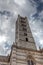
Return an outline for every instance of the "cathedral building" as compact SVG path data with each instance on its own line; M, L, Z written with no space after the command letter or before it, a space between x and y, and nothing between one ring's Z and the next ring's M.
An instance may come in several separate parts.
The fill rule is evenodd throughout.
M33 37L29 26L27 17L21 17L19 14L16 22L15 38L15 44L14 42L11 48L11 51L10 56L0 56L0 65L43 65L43 50L37 50L34 39Z

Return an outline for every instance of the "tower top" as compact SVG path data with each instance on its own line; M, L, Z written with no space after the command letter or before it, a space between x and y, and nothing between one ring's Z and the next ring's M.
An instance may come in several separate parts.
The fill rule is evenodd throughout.
M18 14L18 17L25 19L28 17L24 16L26 17L23 17Z

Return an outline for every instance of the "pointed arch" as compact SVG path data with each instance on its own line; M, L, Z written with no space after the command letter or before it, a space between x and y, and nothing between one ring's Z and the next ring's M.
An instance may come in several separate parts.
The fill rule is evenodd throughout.
M35 61L34 57L32 55L28 55L27 59L30 60L28 59Z
M33 56L29 54L27 58L27 62L28 64L26 65L35 65L35 63L36 65L35 60Z

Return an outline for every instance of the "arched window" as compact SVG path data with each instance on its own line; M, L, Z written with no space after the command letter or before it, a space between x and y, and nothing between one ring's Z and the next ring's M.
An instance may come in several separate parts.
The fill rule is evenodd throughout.
M34 63L31 59L31 65L34 65Z
M28 60L28 65L34 65L34 62L32 60Z
M30 60L28 60L28 65L30 65Z

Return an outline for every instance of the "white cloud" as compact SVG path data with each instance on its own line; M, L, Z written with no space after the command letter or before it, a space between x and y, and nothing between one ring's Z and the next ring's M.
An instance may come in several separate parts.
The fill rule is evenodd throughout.
M40 42L41 45L43 45L43 39L41 39Z
M26 3L25 0L14 0L15 3L21 6L22 6Z
M4 36L0 35L0 43L5 42L6 42L7 39L6 36L2 35Z
M4 22L2 24L1 29L3 30L7 30L9 28L10 24L8 20L4 20Z

